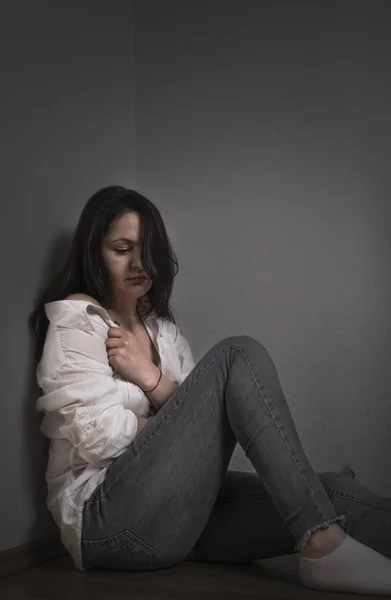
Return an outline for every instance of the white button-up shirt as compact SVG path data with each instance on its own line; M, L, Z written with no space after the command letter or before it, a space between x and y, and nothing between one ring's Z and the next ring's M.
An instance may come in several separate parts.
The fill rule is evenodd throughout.
M61 300L44 304L49 323L44 348L36 373L38 384L44 394L37 399L36 409L45 413L40 428L41 432L50 439L48 464L46 474L48 493L46 504L61 532L62 543L71 555L77 568L85 572L81 560L81 538L83 505L104 478L108 467L114 459L121 455L136 437L138 424L136 416L151 416L149 397L136 385L121 376L109 364L105 342L109 328L117 326L104 308L83 300ZM162 372L180 385L195 365L189 344L181 334L177 325L152 313L145 321L146 328L160 355Z

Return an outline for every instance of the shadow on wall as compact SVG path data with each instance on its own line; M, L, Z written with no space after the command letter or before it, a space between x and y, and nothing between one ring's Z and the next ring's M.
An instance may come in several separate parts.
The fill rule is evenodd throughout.
M33 512L35 508L35 519L29 532L28 538L20 543L46 539L55 540L60 540L60 531L53 519L46 505L46 501L48 490L45 476L48 460L49 441L39 430L44 414L36 410L36 402L42 393L36 381L36 367L34 362L35 340L28 329L29 347L29 355L27 386L24 402L25 409L24 414L24 430L22 434L23 445L22 450L25 462L21 463L22 472L20 476L24 488L29 497L24 500L25 506ZM40 281L37 287L37 296L59 272L69 248L70 240L69 234L60 234L55 238L49 251L46 262L43 266Z

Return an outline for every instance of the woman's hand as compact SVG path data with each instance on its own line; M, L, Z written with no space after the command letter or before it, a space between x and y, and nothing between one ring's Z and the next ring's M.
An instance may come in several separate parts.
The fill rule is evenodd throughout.
M119 327L111 327L108 331L108 337L105 341L109 363L113 369L125 378L140 386L154 366L141 343L134 334Z

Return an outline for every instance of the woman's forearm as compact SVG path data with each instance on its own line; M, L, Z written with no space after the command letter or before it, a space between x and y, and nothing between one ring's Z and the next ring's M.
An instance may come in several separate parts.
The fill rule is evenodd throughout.
M142 430L148 422L148 418L143 417L138 415L136 415L138 422L138 427L136 436L137 435L142 431Z
M173 381L163 373L157 386L152 392L145 392L153 405L157 411L161 408L174 392L179 387L177 383ZM160 371L154 364L153 367L154 367L142 383L141 389L145 390L152 389L158 382L160 375Z
M149 392L145 392L157 412L164 404L178 387L178 384L162 373L159 383L153 391ZM158 381L160 376L160 371L154 364L148 374L143 378L144 379L136 384L143 390L152 389ZM148 422L148 418L136 415L138 422L137 436L140 433Z

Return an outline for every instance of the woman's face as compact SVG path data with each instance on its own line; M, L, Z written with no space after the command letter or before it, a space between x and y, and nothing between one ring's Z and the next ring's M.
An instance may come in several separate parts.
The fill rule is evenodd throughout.
M139 283L131 279L136 276L142 275L146 277L141 261L140 234L140 218L138 213L134 212L128 212L112 223L105 237L102 247L102 257L109 273L115 296L126 298L140 298L148 292L152 286L152 281L148 278Z

